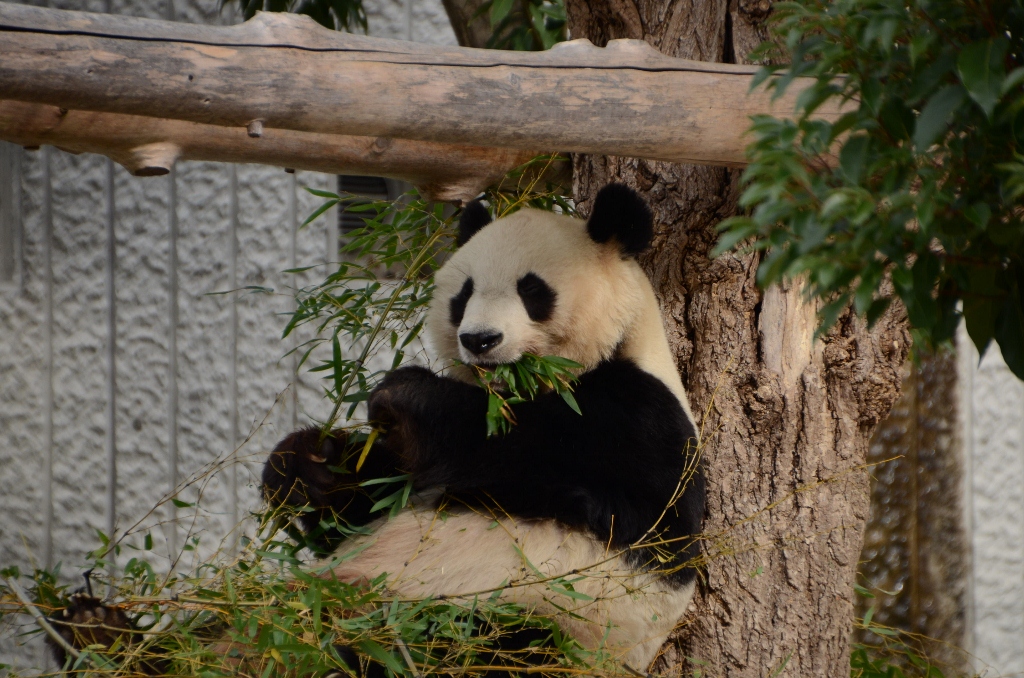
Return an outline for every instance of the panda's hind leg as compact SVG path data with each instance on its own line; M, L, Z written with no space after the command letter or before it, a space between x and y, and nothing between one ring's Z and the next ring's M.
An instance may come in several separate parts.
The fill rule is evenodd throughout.
M130 641L134 626L125 612L118 608L106 604L100 599L86 592L77 592L70 597L68 604L65 608L56 610L49 618L50 624L65 642L72 647L79 649L94 646L112 647L120 638L124 644ZM67 666L70 656L66 649L52 638L47 636L46 641L54 658L60 666Z
M477 616L477 634L489 638L489 642L478 650L475 663L479 666L491 667L480 673L486 678L508 678L524 674L519 672L528 668L546 665L557 665L559 656L551 630L541 627L514 624L497 627L488 620Z
M550 629L513 623L498 627L478 613L473 623L474 642L464 647L463 651L472 652L472 657L460 657L456 662L467 675L477 678L510 678L523 675L524 669L544 665L557 665L557 650ZM360 655L347 646L337 645L334 650L359 678L386 678L391 673L378 660ZM348 674L341 671L331 671L321 678L348 678ZM414 673L421 674L421 668L414 659ZM408 661L402 656L395 659L401 663ZM431 645L438 639L431 638Z

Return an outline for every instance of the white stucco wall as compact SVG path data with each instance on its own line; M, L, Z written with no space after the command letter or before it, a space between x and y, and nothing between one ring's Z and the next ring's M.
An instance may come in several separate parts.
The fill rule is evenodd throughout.
M363 0L368 19L368 34L372 36L442 45L457 45L457 41L440 0Z
M997 346L993 343L979 365L978 353L962 328L958 338L962 425L965 460L965 522L971 550L971 573L968 585L968 649L976 658L977 671L988 669L988 675L1024 676L1024 384L1011 373L1002 360Z
M191 533L203 539L199 557L215 547L257 502L254 474L266 452L286 431L328 413L314 375L294 370L295 360L284 355L293 343L280 340L296 279L283 270L326 261L332 213L301 231L296 226L321 202L301 187L334 188L335 177L256 166L183 163L168 177L136 178L99 156L74 156L49 148L32 152L17 150L19 177L0 174L17 185L23 234L17 283L0 287L0 567L62 564L62 575L76 581L87 552L98 545L96 530L121 534L145 515L177 483L241 445L239 455L252 461L212 476L203 488L203 513ZM399 0L366 0L371 35L414 39L451 44L456 41L438 0ZM51 6L129 14L196 22L231 22L231 10L219 11L216 0L147 0L63 0ZM166 567L185 539L184 529L167 526L172 510L165 506L136 529L136 544L150 530ZM31 671L48 665L37 638L27 642L4 630L0 644L0 662ZM275 293L216 294L248 286L271 288ZM189 502L197 496L198 485L179 495ZM176 261L170 248L174 232Z

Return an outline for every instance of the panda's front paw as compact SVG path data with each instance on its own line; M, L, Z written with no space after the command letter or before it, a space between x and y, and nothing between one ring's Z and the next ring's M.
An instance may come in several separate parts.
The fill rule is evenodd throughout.
M311 507L321 509L330 508L339 503L338 493L351 481L351 476L341 472L345 464L345 455L348 438L345 431L338 429L325 436L320 428L311 427L292 432L276 446L264 466L262 476L263 492L268 502L273 506Z
M380 384L374 389L373 393L409 389L418 392L424 387L437 383L441 378L425 367L414 365L410 365L401 367L386 374Z
M420 440L419 423L420 415L429 408L432 389L441 379L426 368L415 366L408 366L390 372L371 393L368 402L368 413L370 421L382 431L381 442L406 465L410 471L415 471L420 454L416 442Z
M83 648L95 645L110 647L126 633L130 634L133 627L127 615L120 609L104 604L102 600L83 592L72 594L66 607L55 611L50 617L51 624L60 636L72 647ZM47 642L57 662L63 666L68 658L67 651L51 638L47 637Z
M426 368L417 366L406 366L388 373L381 382L370 394L368 404L368 414L371 421L386 426L400 422L405 416L421 410L430 397L430 389L440 381L439 377Z

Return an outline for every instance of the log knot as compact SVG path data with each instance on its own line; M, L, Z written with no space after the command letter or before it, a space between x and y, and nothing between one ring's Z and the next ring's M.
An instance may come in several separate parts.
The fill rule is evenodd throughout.
M168 142L155 142L134 147L130 149L124 154L112 154L112 157L134 175L140 177L159 176L168 174L181 154L181 149L178 145Z

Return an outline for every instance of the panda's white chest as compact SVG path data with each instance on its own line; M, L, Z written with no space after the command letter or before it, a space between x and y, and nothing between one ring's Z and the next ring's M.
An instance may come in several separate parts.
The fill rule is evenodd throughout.
M338 555L354 554L334 569L335 576L344 581L370 580L386 572L389 589L398 595L413 599L442 596L470 601L475 595L484 598L500 590L500 599L517 603L538 613L554 615L561 627L588 649L606 648L615 659L645 670L691 600L694 586L670 587L655 576L631 570L623 557L587 535L571 531L552 521L520 521L507 517L496 519L486 512L445 514L426 508L412 508L379 525L372 535L351 542Z

